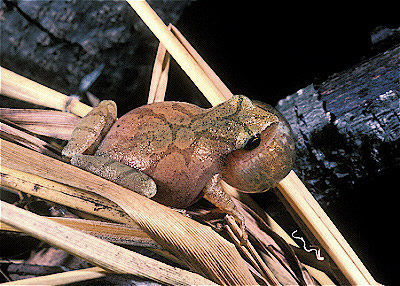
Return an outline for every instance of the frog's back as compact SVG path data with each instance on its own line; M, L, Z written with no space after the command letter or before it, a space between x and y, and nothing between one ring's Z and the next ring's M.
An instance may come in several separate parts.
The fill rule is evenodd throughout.
M136 169L140 170L152 177L158 186L158 191L154 199L164 204L180 207L185 207L195 202L201 194L202 187L217 169L213 162L202 162L197 153L199 135L191 128L191 124L203 116L205 110L195 105L186 103L169 101L151 104L134 109L117 120L97 150L96 154L110 157ZM170 191L174 192L174 202L170 201Z

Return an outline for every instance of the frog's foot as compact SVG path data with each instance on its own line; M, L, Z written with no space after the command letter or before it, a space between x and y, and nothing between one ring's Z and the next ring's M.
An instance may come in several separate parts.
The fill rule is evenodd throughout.
M109 99L101 102L98 106L94 108L85 116L81 119L71 134L71 138L68 143L64 148L62 152L62 155L69 158L76 154L93 154L104 137L109 130L116 119L117 113L117 108L115 103Z
M157 190L155 182L147 175L139 170L130 167L118 161L107 157L77 154L72 156L71 160L71 164L115 183L147 197L150 198L156 194Z
M243 245L247 244L248 238L245 226L245 220L242 214L238 210L234 202L229 194L224 191L219 183L220 179L220 174L215 174L206 185L203 190L204 198L211 202L223 212L233 217L238 224L241 230L240 244Z

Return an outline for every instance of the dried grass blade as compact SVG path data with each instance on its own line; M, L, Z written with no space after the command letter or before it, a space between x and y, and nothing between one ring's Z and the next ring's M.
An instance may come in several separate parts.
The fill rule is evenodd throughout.
M116 204L96 194L45 179L41 177L20 171L12 169L2 165L1 167L2 187L11 190L20 191L29 194L70 207L78 211L83 211L90 214L94 214L97 217L104 218L108 220L119 222L126 226L141 230L131 218ZM156 248L152 248L152 251L186 268L188 268L185 263L166 251ZM153 240L148 242L152 244L156 244ZM144 242L139 240L141 244Z
M261 258L253 246L249 241L246 245L242 246L240 246L240 242L238 246L238 247L246 249L245 253L250 257L254 267L259 270L259 272L264 274L265 279L269 282L270 285L280 285L279 281L274 275ZM238 237L242 237L241 229L239 227L233 218L234 217L228 217L227 221L230 229L232 238L235 236L236 237L235 241L238 242Z
M334 283L329 277L326 273L327 273L331 272L327 269L323 272L317 269L318 268L311 264L309 265L304 265L309 273L310 273L312 277L322 285L334 285ZM273 232L274 232L284 239L286 242L294 247L298 247L297 243L283 230L281 226L276 223L268 214L266 214L267 218L265 221L269 226Z
M20 144L38 152L42 153L55 158L60 158L55 151L55 148L46 142L36 137L18 129L11 126L3 122L0 122L0 133L1 137L2 137Z
M28 211L19 208L5 202L1 202L2 211L1 220L8 224L50 244L60 248L92 263L113 272L131 274L163 283L175 285L212 284L212 282L196 274L177 268L168 265L158 261L128 250L81 232L39 216Z
M127 0L128 3L136 12L164 46L199 89L209 100L211 99L212 104L215 105L224 101L224 96L205 73L179 41L166 26L157 14L151 8L146 1Z
M329 218L312 196L301 181L292 170L288 176L281 181L278 187L282 194L307 226L336 264L351 284L378 284L371 275Z
M172 32L196 62L198 65L223 95L227 99L233 96L232 92L228 88L206 62L187 40L177 28L170 23L171 28L170 28Z
M166 89L167 89L168 75L170 63L170 56L164 45L160 41L158 48L153 68L148 99L148 104L156 102L160 102L164 101ZM171 29L171 23L168 27L168 29Z
M76 100L71 100L71 98L66 95L51 89L45 86L19 75L0 66L1 78L1 84L0 93L6 96L36 104L60 110L68 110L72 113L81 117L87 114L92 108Z
M277 249L279 247L272 238L259 228L256 222L257 219L266 225L265 221L270 221L271 218L258 206L248 194L242 193L235 188L222 181L221 184L225 191L235 198L235 203L241 212L245 216L246 226L247 229L258 242L264 245L264 246L257 245L259 250L264 249L265 252L261 251L261 258L253 247L249 250L259 262L265 270L265 273L269 273L273 269L271 277L275 276L280 283L286 283L291 280L291 284L296 283L296 275L292 270L289 264L281 260L277 260L270 257L269 255L272 255L268 250L267 246L272 243L276 245ZM240 229L231 221L233 229L236 229L236 235L240 235ZM283 233L287 237L291 238L280 228L274 228L273 231L278 230L278 238L280 233ZM295 263L292 267L298 267ZM308 275L305 277L306 281L309 277ZM309 285L313 285L312 281Z
M142 230L138 227L121 224L106 222L89 220L72 218L52 217L45 217L50 220L83 232L102 239L109 242L121 245L127 245L151 248L162 248L153 240ZM18 231L18 230L3 223L0 226L0 230L13 231Z
M0 118L6 119L27 130L37 134L64 140L69 140L72 132L80 118L70 113L50 110L32 109L22 109L0 108Z
M73 208L76 210L86 212L108 220L126 224L133 225L134 223L130 217L116 204L96 194L89 192L53 181L21 171L13 169L3 165L5 161L3 161L1 166L2 186L8 189L14 190L15 189L22 192L53 202Z
M256 282L233 244L229 243L210 228L192 220L166 207L115 184L72 166L51 158L8 142L2 141L2 164L10 168L19 169L24 169L24 171L79 188L89 190L107 198L115 202L144 230L160 245L185 261L193 270L225 285L243 285L256 284Z
M309 273L306 271L291 247L278 235L272 231L262 218L257 215L254 211L242 203L237 201L237 205L242 211L248 224L249 231L256 240L255 244L257 244L258 248L267 254L275 258L286 270L277 272L277 276L282 284L285 281L280 279L285 276L291 276L302 285L313 285L315 284ZM272 260L267 258L266 262ZM271 263L267 264L271 266ZM282 275L286 273L288 275Z
M93 279L100 278L112 273L99 267L93 267L91 268L76 270L54 274L25 279L4 283L0 285L15 285L19 286L26 285L64 285L72 283L75 283L87 280Z
M222 186L226 192L237 199L245 205L250 207L251 210L259 216L261 220L265 222L271 229L275 233L279 236L283 238L285 242L296 247L299 247L296 243L282 228L282 227L275 222L272 217L271 217L260 208L248 194L242 193L236 189L226 183L227 182L222 181ZM322 285L333 285L334 283L326 274L311 266L304 265L312 276L315 279ZM265 254L264 260L271 261L271 258ZM274 273L281 272L285 272L283 271L278 271ZM263 237L257 236L258 239ZM251 227L249 223L251 222L246 223ZM272 265L269 262L268 265ZM326 272L329 273L329 271Z

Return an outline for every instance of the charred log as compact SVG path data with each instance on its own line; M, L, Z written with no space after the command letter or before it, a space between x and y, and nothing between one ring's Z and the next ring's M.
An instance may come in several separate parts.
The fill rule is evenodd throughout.
M121 112L126 112L124 106L132 106L132 102L138 105L145 104L155 52L158 41L133 10L125 1L63 1L48 0L44 1L0 1L0 8L2 13L1 26L1 65L13 71L66 94L77 93L82 78L100 66L106 66L90 90L94 94L98 97L111 99L117 102ZM189 1L149 1L155 10L166 23L176 23Z
M334 75L320 85L310 85L280 101L277 107L288 120L292 127L296 138L297 155L295 170L318 199L325 204L334 201L361 181L365 181L389 169L393 169L400 164L400 121L399 84L400 46L396 46L390 50L374 57L350 69Z

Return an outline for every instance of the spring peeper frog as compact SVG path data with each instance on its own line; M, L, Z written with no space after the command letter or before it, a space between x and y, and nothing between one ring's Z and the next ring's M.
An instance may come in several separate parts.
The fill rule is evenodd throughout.
M70 158L72 164L101 176L153 199L158 202L172 207L183 208L191 205L203 197L210 201L226 213L232 215L243 227L243 218L237 210L233 201L228 194L224 192L219 183L222 178L229 184L245 192L262 192L274 186L287 175L292 166L294 155L294 142L289 125L279 112L268 105L257 101L253 102L245 96L238 95L212 108L204 109L189 103L168 101L150 104L135 109L116 120L116 104L111 101L103 101L83 118L73 132L71 139L61 153Z

